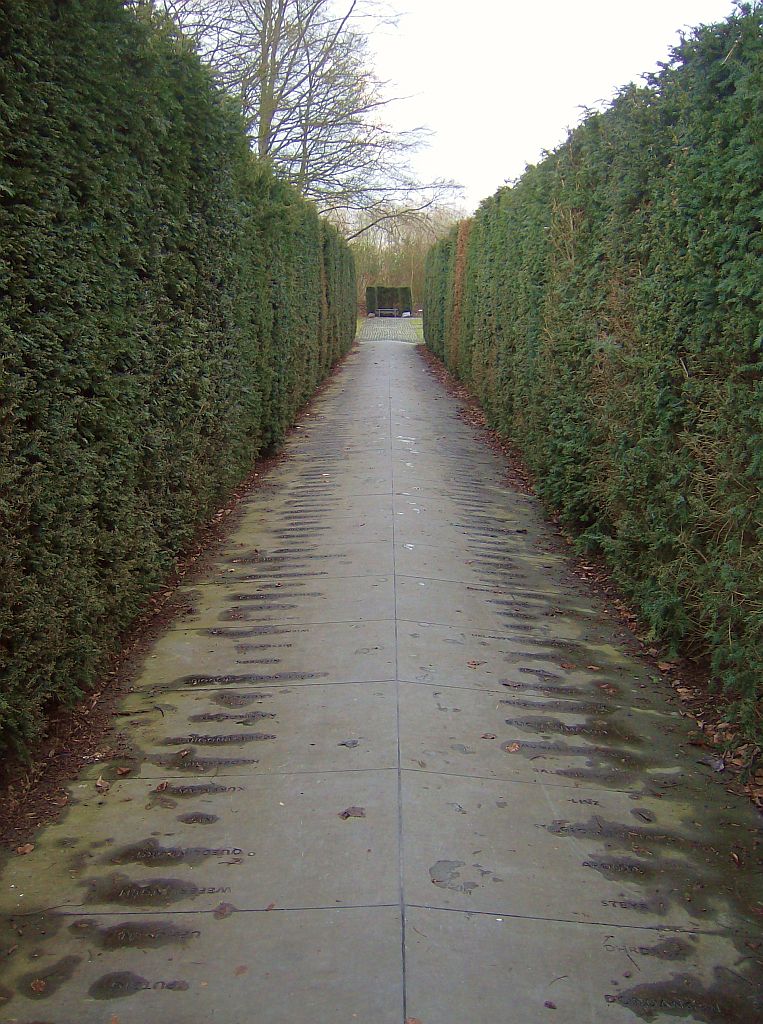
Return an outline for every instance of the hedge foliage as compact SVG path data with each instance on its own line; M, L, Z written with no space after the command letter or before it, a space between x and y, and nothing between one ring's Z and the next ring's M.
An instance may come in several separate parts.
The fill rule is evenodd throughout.
M4 0L0 14L0 482L0 732L3 743L22 746L40 731L50 702L74 699L95 680L106 655L193 533L262 451L279 440L296 412L352 340L355 329L354 271L349 249L314 210L251 158L241 121L185 41L145 6L128 9L116 0Z
M761 372L761 244L763 47L761 7L743 9L723 24L698 29L673 52L671 60L645 87L625 87L605 113L591 113L560 148L482 204L476 215L432 249L428 258L424 329L428 345L478 396L494 426L519 442L538 477L540 494L581 536L580 545L605 552L620 583L636 600L654 633L685 650L710 654L715 678L737 702L737 712L753 733L760 726L763 665L763 376Z
M366 287L366 313L375 313L380 309L396 309L400 312L411 312L412 308L411 287L402 287L380 286Z

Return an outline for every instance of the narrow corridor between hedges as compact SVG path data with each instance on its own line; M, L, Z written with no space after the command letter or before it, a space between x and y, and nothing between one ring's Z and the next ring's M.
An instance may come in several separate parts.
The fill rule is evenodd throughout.
M761 1012L759 873L753 849L757 822L749 806L727 792L691 740L689 725L560 555L537 500L507 488L503 460L482 442L423 363L411 320L367 321L356 348L290 437L284 459L245 501L240 521L207 575L186 588L187 610L151 648L118 720L132 742L133 756L92 766L72 787L68 813L40 834L31 853L6 862L2 883L0 1022L68 1024L498 1024L588 1024L647 1021L752 1022Z

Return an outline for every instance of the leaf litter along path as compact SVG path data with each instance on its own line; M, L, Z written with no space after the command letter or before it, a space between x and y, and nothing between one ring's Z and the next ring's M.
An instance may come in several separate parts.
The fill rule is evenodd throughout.
M756 856L757 818L747 802L726 791L688 743L689 726L579 581L572 580L534 497L503 486L504 462L480 440L417 354L413 324L370 320L356 349L287 444L289 456L243 504L236 527L202 576L181 595L188 610L153 645L120 712L130 752L83 770L60 822L38 833L32 852L7 858L2 879L0 1022L177 1024L362 1021L366 1024L561 1021L754 1021L761 1013L761 877Z

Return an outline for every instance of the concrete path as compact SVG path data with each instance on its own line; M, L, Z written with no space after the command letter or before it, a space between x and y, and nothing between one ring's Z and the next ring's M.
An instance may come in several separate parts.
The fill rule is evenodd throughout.
M60 823L43 831L32 853L7 862L0 889L7 919L0 933L0 1021L28 1024L392 1024L589 1024L643 1021L753 1022L761 1019L760 875L752 852L756 822L750 807L725 792L673 703L667 701L554 552L536 501L503 488L501 462L476 439L416 353L412 323L379 320L365 325L361 343L288 444L288 457L246 504L243 520L209 576L188 594L192 610L154 646L121 717L136 746L133 761L96 766L72 787L72 806Z

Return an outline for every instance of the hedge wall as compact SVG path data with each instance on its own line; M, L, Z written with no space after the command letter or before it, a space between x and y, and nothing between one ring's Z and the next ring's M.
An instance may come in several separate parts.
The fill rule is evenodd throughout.
M737 701L737 711L750 729L760 728L763 663L763 378L761 371L761 139L763 135L763 46L761 7L742 10L723 24L698 29L675 50L670 61L647 87L626 87L606 112L589 115L561 148L482 204L475 217L433 248L428 258L424 329L428 345L475 391L494 426L519 442L538 477L541 496L581 533L581 545L601 549L657 634L691 651L710 653L715 677Z
M279 441L295 413L336 359L349 348L355 331L355 275L349 250L316 211L252 160L241 121L186 43L146 8L127 9L117 0L4 0L0 14L0 507L0 743L22 746L40 731L50 702L75 698L96 678L107 652L173 563L173 558L263 448Z

